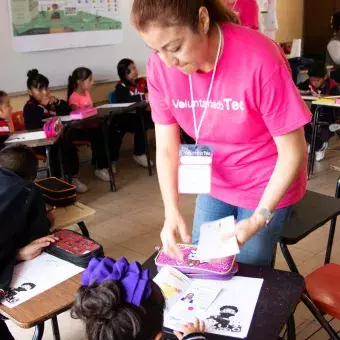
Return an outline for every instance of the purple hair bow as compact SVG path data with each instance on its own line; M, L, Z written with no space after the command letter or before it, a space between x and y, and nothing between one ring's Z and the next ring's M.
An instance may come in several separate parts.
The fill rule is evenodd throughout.
M103 258L93 258L90 262L87 268L82 275L82 286L88 286L94 283L98 284L98 285L107 280L119 281L123 287L125 292L124 301L139 307L143 301L150 297L152 290L149 270L143 270L140 264L136 262L129 264L125 257L116 261L108 257Z

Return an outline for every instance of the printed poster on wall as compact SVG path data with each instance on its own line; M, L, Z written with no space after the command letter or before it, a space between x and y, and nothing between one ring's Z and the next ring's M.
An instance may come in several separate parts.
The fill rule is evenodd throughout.
M13 47L16 52L24 52L52 50L81 47L107 45L118 44L123 40L121 9L121 0L9 0L9 7L12 27L13 39Z

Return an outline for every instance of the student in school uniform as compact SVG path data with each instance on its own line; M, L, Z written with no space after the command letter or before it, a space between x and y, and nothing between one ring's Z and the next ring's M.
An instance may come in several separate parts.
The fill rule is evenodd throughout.
M322 62L315 62L309 66L308 71L309 79L297 85L301 94L308 94L316 97L323 96L335 96L340 95L340 88L335 81L328 76L326 65ZM319 126L316 141L316 153L315 157L318 162L325 158L325 152L328 147L329 141L333 135L328 126ZM335 122L335 116L337 112L334 108L329 108L323 107L319 120L324 122L333 123ZM308 144L310 144L312 139L312 125L308 123L305 127L305 133ZM310 108L314 114L316 108L315 104Z
M1 235L0 240L0 301L8 290L12 277L14 267L17 261L23 261L32 259L40 254L43 249L55 242L56 238L52 236L48 236L53 220L53 215L46 213L45 203L41 194L33 182L36 176L38 168L38 162L34 153L28 147L17 145L19 146L9 146L0 151L0 231ZM14 340L7 327L1 315L0 316L0 340Z
M91 121L90 126L87 125L80 129L74 129L72 139L85 140L89 139L91 142L92 152L96 159L93 158L93 162L96 166L95 172L95 176L102 180L109 183L110 179L108 168L110 167L107 157L104 140L104 136L102 131L101 122L97 121ZM93 107L93 101L91 97L90 91L93 86L93 74L91 70L85 67L80 67L74 70L68 81L68 102L72 111L89 107ZM109 141L111 153L114 154L115 145L116 145L115 131L110 131ZM112 165L113 173L116 173L116 169L114 165ZM111 155L111 159L114 160L113 156Z
M10 125L9 125L12 113L12 107L10 103L10 99L8 95L4 91L0 91L0 150L5 146L5 142L8 138L10 133Z
M49 89L49 80L35 69L28 71L27 87L29 91L29 99L25 105L23 110L23 114L25 123L25 128L29 130L42 128L44 124L43 119L58 116L67 115L70 113L70 109L68 105L64 100L58 99L51 95ZM71 174L73 178L72 182L76 187L78 193L83 193L87 191L88 187L78 179L77 175L79 171L79 161L77 148L71 143L67 142L63 139L58 140L58 147L62 148L63 163L64 163L67 174ZM60 165L58 155L57 147L51 147L51 164L54 174L60 177ZM45 148L36 148L36 151L40 154L45 154Z
M133 60L126 58L120 61L117 65L117 70L120 80L115 88L117 101L119 103L128 103L139 102L148 100L148 91L146 79L139 76L139 72ZM134 134L134 151L133 158L135 162L144 167L148 167L147 158L145 151L145 145L143 129L139 117L132 115L123 115L115 117L114 122L119 134L119 139L116 148L116 160L118 160L120 149L124 135L129 132ZM153 128L154 126L152 122L150 110L145 110L143 111L145 126L147 128Z

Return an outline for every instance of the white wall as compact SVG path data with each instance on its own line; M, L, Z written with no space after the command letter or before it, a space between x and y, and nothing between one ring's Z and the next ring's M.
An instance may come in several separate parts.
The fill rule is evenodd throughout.
M83 66L89 67L94 73L95 80L117 80L116 67L119 60L126 57L134 60L139 67L141 74L145 74L145 66L150 51L139 36L130 23L130 11L133 0L127 0L121 1L122 5L123 26L124 34L123 43L110 46L82 48L42 52L20 53L15 52L12 48L12 37L9 17L8 0L0 0L0 89L9 92L18 92L26 90L26 74L29 69L36 68L43 74L49 78L51 86L59 86L66 85L68 77L76 67Z

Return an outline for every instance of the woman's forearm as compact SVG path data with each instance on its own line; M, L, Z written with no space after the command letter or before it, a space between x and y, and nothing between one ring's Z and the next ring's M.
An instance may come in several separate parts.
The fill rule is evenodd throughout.
M284 136L276 138L276 140L278 151L278 157L277 162L271 177L264 192L258 207L265 208L270 211L274 211L298 175L307 156L307 149L303 130L301 129Z
M179 138L172 138L172 141L168 143L164 143L164 138L168 138L163 133L156 128L156 137L159 142L157 142L157 148L156 159L158 178L160 186L163 201L165 209L165 216L169 215L172 211L178 211L179 207L178 182L178 162L179 142Z

